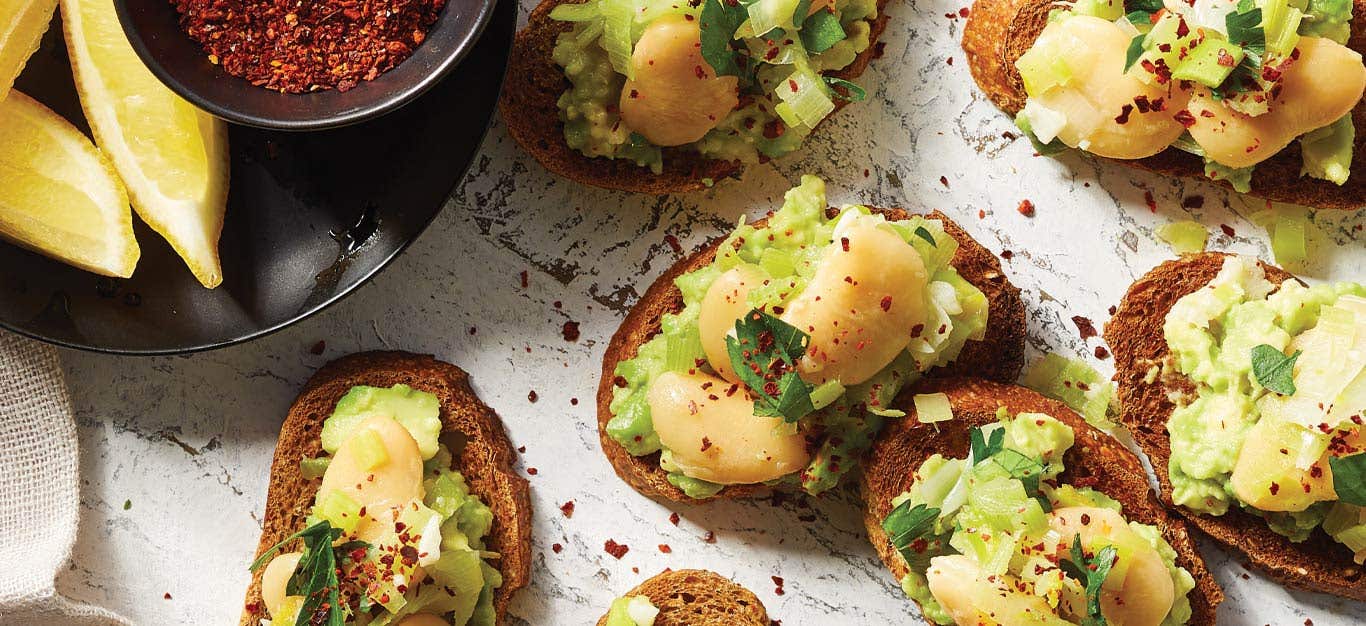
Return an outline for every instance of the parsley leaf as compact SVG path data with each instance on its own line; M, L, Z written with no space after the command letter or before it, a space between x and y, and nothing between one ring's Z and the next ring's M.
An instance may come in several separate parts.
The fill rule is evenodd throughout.
M1303 351L1296 351L1293 355L1287 356L1277 349L1267 344L1262 344L1253 348L1251 352L1251 363L1254 376L1258 383L1269 390L1282 395L1291 396L1297 391L1293 381L1293 366Z
M828 76L822 76L824 82L832 88L832 92L835 97L848 102L859 102L865 100L867 96L866 91L855 83L839 78ZM844 92L834 89L835 88L842 88Z
M973 463L979 463L995 455L1003 449L1004 429L1000 428L993 430L989 436L984 436L982 427L975 427L970 432L970 441Z
M342 530L331 526L330 522L323 520L286 538L266 551L252 563L249 569L254 572L276 555L284 546L297 539L303 538L305 548L293 574L287 582L286 591L289 595L304 596L304 601L297 614L295 626L309 626L315 624L330 626L343 626L344 616L339 601L340 585L337 574L336 550L347 552L355 548L370 545L363 542L351 542L335 547L331 544L342 535ZM320 614L326 614L326 622L315 621Z
M796 328L761 310L755 308L735 323L735 336L726 336L726 344L732 367L742 381L753 393L755 416L783 417L787 423L794 422L815 410L810 396L811 386L802 381L795 370L795 361L804 354L810 337Z
M934 537L934 526L941 509L929 507L923 503L912 506L908 500L895 507L882 522L882 529L887 532L893 547L911 564L920 560L928 545L929 540Z
M1140 12L1145 12L1150 14L1162 10L1164 7L1162 0L1124 0L1123 6L1126 13Z
M1330 456L1329 460L1330 468L1333 474L1334 489L1338 496L1338 501L1358 506L1366 506L1366 453L1358 453L1343 457Z
M800 37L804 47L810 54L818 54L825 51L846 38L846 33L841 24L838 16L827 10L819 10L805 19L801 26Z
M702 57L713 69L718 76L742 76L742 71L738 52L732 45L736 31L748 18L746 3L739 0L705 0L700 17L700 44Z
M1102 586L1117 558L1117 549L1113 546L1107 546L1102 549L1092 558L1088 559L1081 544L1081 536L1077 535L1071 548L1069 558L1065 558L1059 562L1059 566L1066 575L1082 584L1085 588L1087 603L1087 614L1082 622L1083 626L1105 626L1106 620L1102 613L1100 601Z
M1138 34L1131 40L1126 53L1126 59L1123 71L1128 72L1145 52L1144 43L1146 35L1142 34Z
M1044 512L1050 512L1052 508L1051 502L1040 491L1041 478L1044 468L1040 462L1011 448L1004 448L990 458L993 462L1009 473L1011 477L1021 482L1027 495L1039 502Z
M1229 41L1242 47L1247 58L1256 58L1252 63L1254 67L1260 67L1262 58L1266 53L1266 42L1265 31L1262 25L1262 10L1256 7L1252 0L1242 0L1235 11L1226 14L1226 30L1228 34Z
M937 242L931 233L923 226L918 226L913 232L913 234L928 242L933 247L937 248Z

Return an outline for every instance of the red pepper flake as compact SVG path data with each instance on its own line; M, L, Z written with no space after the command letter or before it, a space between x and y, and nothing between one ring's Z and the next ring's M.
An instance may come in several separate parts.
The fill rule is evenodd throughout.
M694 69L695 76L699 80L704 80L707 78L707 74L705 70L701 65L697 65Z
M468 329L468 333L471 337L477 333L477 328L472 326Z
M1003 250L1000 254L1001 258L1008 261L1012 259L1014 253L1010 250Z
M528 271L524 270L519 273L521 287L524 289L528 288L529 284L529 276Z
M562 334L564 340L570 342L576 342L580 336L579 323L572 321L567 321L563 323Z
M1182 38L1186 37L1189 33L1189 27L1183 17L1178 16L1178 25L1176 33L1178 38Z
M1192 113L1188 110L1183 109L1173 116L1174 120L1180 123L1186 128L1192 128L1196 123L1196 119Z
M666 234L664 238L665 241L675 253L682 253L682 247L677 237L671 234Z
M844 252L849 252L850 248L850 243L848 237L841 237L840 241L841 247ZM848 278L846 276L846 281Z
M950 187L949 186L949 182L945 175L944 176L941 175L939 178L939 182L946 188Z
M967 7L963 7L958 12L959 16L963 18L967 18L970 14L970 9Z
M309 352L314 355L319 355L323 354L326 348L326 342L323 340L318 340L309 350Z
M1124 104L1121 109L1121 113L1113 120L1118 124L1127 124L1132 113L1135 107L1131 104Z
M797 82L792 79L788 79L788 86L791 92L795 93L799 90L799 86Z
M658 544L658 551L664 554L668 554L672 553L671 545L666 544Z
M780 120L775 119L768 122L764 125L763 134L766 139L776 139L782 136L785 131L785 127Z
M532 403L536 403L538 399L538 395L535 390L531 390L528 394L528 401Z
M1071 319L1078 329L1081 337L1084 341L1098 335L1097 331L1092 321L1085 317L1079 316L1073 316Z
M703 538L703 542L710 544L716 544L716 537L714 531L707 531Z
M891 307L892 301L892 296L888 295L883 297L880 303L881 309L885 312L889 311Z
M1183 199L1181 206L1187 209L1193 209L1202 208L1204 204L1204 198L1200 195L1192 195Z
M528 474L534 476L538 474L538 469L534 467L531 467L526 470Z
M564 547L559 543L554 543L551 547L552 551L557 554L561 553Z
M628 385L628 381L622 376L618 375L613 377L613 386L620 388L626 388Z
M1234 229L1230 226L1226 224L1221 223L1220 226L1221 231L1227 236L1231 238L1235 237L1236 233Z
M783 578L778 576L771 576L771 579L775 585L775 589L774 593L780 596L785 594L784 586L785 582Z
M577 406L579 402L579 401L577 397L571 397L570 402L571 406Z
M680 521L680 517L678 513L674 512L670 514L669 521L673 526L678 526Z
M1095 357L1102 360L1107 359L1110 355L1109 351L1103 346L1097 346L1094 351Z
M1155 213L1157 209L1157 203L1151 191L1146 189L1144 192L1144 201L1151 213Z
M953 66L954 60L952 56L948 57L947 57L946 61L947 65Z
M1030 200L1026 199L1021 201L1016 210L1022 215L1028 217L1033 217L1035 214L1035 206Z
M1233 57L1226 49L1222 48L1218 51L1217 60L1218 65L1226 67L1234 67L1237 65L1237 61Z
M1271 482L1269 487L1269 491L1271 495L1276 495L1279 490L1279 485L1275 481Z
M164 593L163 598L165 600L170 600L172 599L172 595L168 592Z
M565 518L572 518L575 510L575 503L571 500L561 505L560 509Z
M604 550L610 555L619 560L629 551L629 546L623 544L619 544L612 539L607 539L604 545Z
M707 437L705 435L702 439L701 444L700 451L704 452L712 447L712 441Z

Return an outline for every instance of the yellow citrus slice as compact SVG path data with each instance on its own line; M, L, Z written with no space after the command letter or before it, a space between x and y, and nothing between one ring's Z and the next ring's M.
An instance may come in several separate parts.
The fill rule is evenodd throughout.
M123 181L139 216L171 244L203 286L213 288L223 281L218 249L228 190L228 156L226 124L189 104L169 90L144 66L121 29L112 0L60 0L63 22L77 90L97 144L109 156Z
M38 48L43 35L49 26L57 6L57 0L2 0L0 4L0 100L4 99L29 58Z
M22 246L93 272L110 276L126 277L132 275L140 254L134 235L127 195L112 165L85 135L60 116L15 89L0 104L0 235Z

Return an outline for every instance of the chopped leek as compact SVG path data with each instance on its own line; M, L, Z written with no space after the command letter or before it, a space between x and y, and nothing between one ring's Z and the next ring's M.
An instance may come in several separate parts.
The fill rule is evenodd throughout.
M947 395L942 393L918 394L912 396L917 415L917 421L921 423L934 423L952 420L953 416L952 407Z
M1168 243L1172 250L1178 254L1185 254L1199 252L1204 250L1208 239L1208 232L1204 226L1198 222L1190 220L1184 220L1166 224L1158 228L1156 233L1159 238Z

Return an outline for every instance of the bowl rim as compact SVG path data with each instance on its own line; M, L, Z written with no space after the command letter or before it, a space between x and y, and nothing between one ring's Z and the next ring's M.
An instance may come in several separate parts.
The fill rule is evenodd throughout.
M474 25L440 61L419 80L384 96L368 106L352 109L333 115L303 120L285 120L249 113L222 104L188 87L167 70L150 50L136 27L126 0L113 0L121 28L143 64L165 85L178 95L199 108L227 122L269 130L302 131L324 130L356 124L387 114L409 103L426 92L438 83L468 55L473 47L482 37L499 3L512 0L480 0ZM170 1L165 1L166 10L173 10Z

